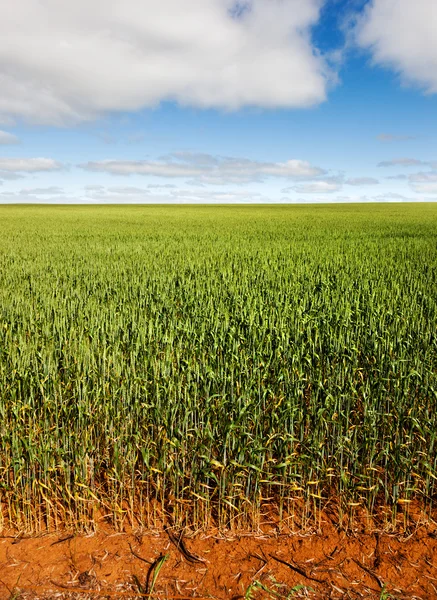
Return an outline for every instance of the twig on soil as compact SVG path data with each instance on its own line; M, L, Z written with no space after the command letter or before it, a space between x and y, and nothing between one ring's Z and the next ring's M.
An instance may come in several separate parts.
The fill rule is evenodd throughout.
M376 543L375 549L374 552L375 556L373 564L373 568L376 569L380 566L381 561L380 548L379 549L380 541L380 537L379 533L375 533Z
M363 570L371 576L381 589L383 589L384 585L380 578L379 579L378 575L361 563L361 562L354 558L351 559Z
M257 570L252 579L255 579L264 569L268 563L268 560L267 560L261 556L260 556L256 554L249 554L249 558L254 558L262 562L263 563L259 569Z
M311 580L321 584L326 584L326 581L324 580L319 579L310 575L302 568L295 564L290 563L273 555L274 554L269 554L270 557L274 560L287 566L294 571L309 580Z
M150 561L142 557L133 550L132 546L129 541L128 543L129 547L133 556L147 564L152 565L152 561Z
M176 535L172 532L169 527L165 527L165 531L167 534L170 540L182 554L188 562L193 563L206 563L205 559L204 559L193 554L187 549L183 540L183 531Z
M317 568L328 560L334 560L334 556L338 551L338 546L334 546L336 547L328 554L325 554L324 558L314 564L314 568Z
M62 543L71 539L74 538L74 535L72 534L65 537L55 541L54 542L50 544L50 546L54 546L54 545Z

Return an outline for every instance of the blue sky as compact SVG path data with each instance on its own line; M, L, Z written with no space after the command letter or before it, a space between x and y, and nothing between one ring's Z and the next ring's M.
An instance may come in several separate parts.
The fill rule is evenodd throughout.
M176 202L366 202L437 201L437 3L433 0L177 0L111 0L91 3L84 0L16 0L1 9L0 30L0 202Z

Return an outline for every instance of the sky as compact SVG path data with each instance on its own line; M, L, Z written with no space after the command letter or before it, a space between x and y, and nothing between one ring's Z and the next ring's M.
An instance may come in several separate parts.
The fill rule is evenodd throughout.
M437 201L437 0L79 0L15 0L0 7L0 203L293 203Z

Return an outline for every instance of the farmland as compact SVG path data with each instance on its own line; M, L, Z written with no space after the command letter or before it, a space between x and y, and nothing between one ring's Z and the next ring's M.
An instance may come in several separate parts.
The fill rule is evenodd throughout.
M1 206L0 213L0 496L3 522L25 531L74 523L92 529L103 513L118 527L125 521L151 527L170 511L175 523L256 528L266 502L275 507L280 518L295 518L304 525L332 501L340 519L360 511L377 516L383 508L387 523L412 502L432 511L437 489L437 204L298 206Z

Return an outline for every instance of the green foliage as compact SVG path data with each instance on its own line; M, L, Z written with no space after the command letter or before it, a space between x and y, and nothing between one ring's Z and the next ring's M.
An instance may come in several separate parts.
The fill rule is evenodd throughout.
M221 526L237 516L257 519L263 497L275 498L280 508L299 497L307 508L321 505L332 495L341 500L344 511L360 505L373 513L380 502L396 507L418 497L430 505L435 495L437 415L437 255L437 205L416 205L221 207L212 206L0 207L0 497L6 517L20 527L33 528L69 521L92 525L97 505L117 523L128 517L150 525L163 507L171 506L175 520L207 525L211 518Z

